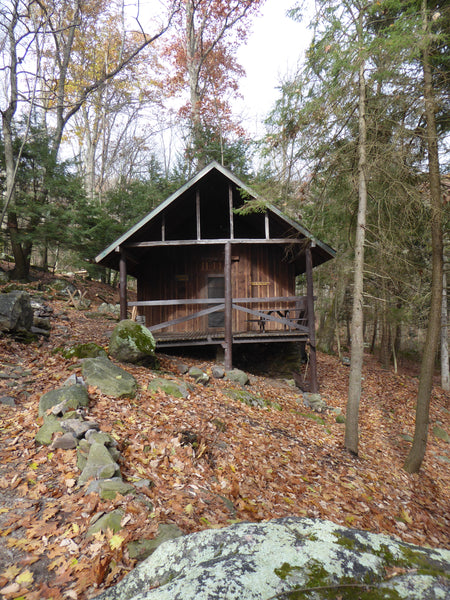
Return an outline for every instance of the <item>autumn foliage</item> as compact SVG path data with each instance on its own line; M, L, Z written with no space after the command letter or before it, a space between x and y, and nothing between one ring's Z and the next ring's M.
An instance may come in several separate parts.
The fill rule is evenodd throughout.
M37 416L40 395L61 385L70 374L82 372L79 361L63 359L55 348L91 341L107 347L107 335L115 325L114 321L93 317L97 293L112 295L110 290L91 287L87 290L94 303L90 312L81 311L55 296L51 304L55 312L50 340L24 344L7 337L0 338L0 395L15 396L17 407L0 406L0 592L6 599L23 597L27 600L70 598L81 600L94 597L102 587L114 584L135 565L128 555L127 542L156 536L159 523L175 523L187 533L211 527L223 527L240 520L257 521L290 515L315 517L366 530L394 535L410 543L449 547L449 495L448 444L431 435L421 474L409 475L401 468L411 443L404 438L413 433L417 377L412 370L395 373L382 369L368 356L365 360L360 428L360 453L357 459L343 449L343 425L336 422L335 412L315 414L304 406L299 391L284 380L267 377L262 373L251 374L250 391L269 401L266 408L250 407L226 395L230 382L212 379L206 387L177 372L178 357L161 355L158 374L144 367L126 366L140 384L136 399L115 400L90 387L89 416L118 440L123 459L120 466L124 480L132 484L144 478L153 482L139 490L140 496L128 496L105 502L77 487L76 452L37 446L34 438L41 421ZM332 356L319 354L319 374L322 395L330 408L345 410L349 369ZM187 400L147 391L148 381L157 376L182 378L194 388ZM85 536L92 517L119 507L124 513L121 532ZM435 386L431 406L431 420L449 431L448 393ZM185 356L183 362L210 371L213 361Z

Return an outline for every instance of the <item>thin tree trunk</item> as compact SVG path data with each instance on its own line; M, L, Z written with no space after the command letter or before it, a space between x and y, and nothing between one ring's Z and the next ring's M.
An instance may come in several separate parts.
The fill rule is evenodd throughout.
M422 11L424 34L427 39L423 50L422 61L424 76L424 95L426 122L426 139L428 150L428 158L431 204L432 262L432 272L431 303L425 345L422 358L416 409L415 429L412 447L406 459L404 467L407 472L412 473L419 471L425 454L428 435L429 411L436 355L441 329L442 290L443 276L442 260L443 256L442 223L442 210L437 135L435 116L436 109L433 95L432 78L429 50L429 27L427 13L427 0L422 0Z
M442 313L441 318L441 385L444 390L450 391L449 357L448 340L448 312L447 289L447 281L445 269L444 268L443 277Z
M364 346L363 333L363 314L364 252L366 217L367 201L366 164L366 145L367 141L366 122L365 62L361 56L361 63L359 69L359 118L358 163L358 194L359 198L357 222L355 245L354 272L354 290L351 332L351 358L345 432L345 447L354 454L358 455L358 430L359 408L361 393L361 381ZM359 14L358 25L358 36L362 45L363 25L363 14L361 9Z

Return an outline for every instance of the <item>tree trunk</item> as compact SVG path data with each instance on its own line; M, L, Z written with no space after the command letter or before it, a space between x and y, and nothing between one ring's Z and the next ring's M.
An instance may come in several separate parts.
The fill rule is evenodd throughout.
M443 278L442 312L441 319L441 385L444 390L450 391L449 357L448 340L448 322L447 279L444 267ZM445 261L444 266L445 268Z
M359 408L361 393L361 381L364 346L363 333L363 312L364 252L366 217L367 201L366 164L366 146L367 142L366 119L365 62L361 56L361 63L359 67L359 129L358 152L358 194L359 198L355 246L354 271L354 291L351 332L351 359L347 407L346 412L345 447L354 454L358 455L358 430ZM363 13L361 9L358 20L358 36L362 45L363 27Z
M426 139L428 151L428 158L431 204L432 262L432 274L431 303L425 345L422 358L416 409L415 432L412 446L404 465L405 470L411 474L419 471L425 454L428 436L429 410L436 354L441 330L442 293L443 273L442 263L443 255L442 224L442 210L437 135L435 116L436 109L433 95L432 78L429 50L430 39L427 12L427 0L422 0L422 12L424 33L427 38L424 45L422 60L424 79L424 95L426 122Z

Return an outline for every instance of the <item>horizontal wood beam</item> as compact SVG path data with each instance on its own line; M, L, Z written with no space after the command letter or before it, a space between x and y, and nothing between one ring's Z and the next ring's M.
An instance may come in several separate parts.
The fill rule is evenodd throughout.
M131 242L126 244L126 248L147 248L163 246L177 246L200 245L223 245L228 242L234 245L237 244L281 244L285 245L290 244L306 244L306 238L272 238L268 239L264 238L242 238L238 239L234 239L210 239L188 240L176 240L154 241Z
M200 298L196 299L178 299L160 300L138 301L132 301L128 302L128 306L166 306L185 305L218 304L226 302L224 298ZM306 308L306 296L284 296L282 297L254 298L234 298L232 302L239 303L253 303L251 304L260 303L294 302L296 302L296 307L302 309Z
M149 332L157 331L166 327L182 323L193 319L199 317L207 315L224 309L225 305L223 303L218 305L186 316L171 320L152 326L148 327Z

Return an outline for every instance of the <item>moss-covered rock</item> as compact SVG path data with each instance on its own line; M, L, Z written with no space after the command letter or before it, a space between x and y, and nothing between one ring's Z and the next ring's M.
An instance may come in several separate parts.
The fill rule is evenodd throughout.
M185 383L181 381L169 379L160 378L156 378L151 380L148 386L148 391L153 392L163 392L174 397L181 398L187 398L189 395L189 391Z
M61 414L65 413L70 409L74 410L80 407L86 407L89 403L89 397L85 386L77 384L66 386L50 391L41 396L39 403L38 412L39 416L45 415L49 409L58 405L61 405Z
M104 348L92 342L80 344L67 349L62 349L61 353L66 359L70 359L75 357L80 359L89 358L94 358L102 356L106 357L107 355Z
M249 384L249 379L246 373L243 371L239 369L231 369L233 370L226 371L226 379L233 382L238 383L243 386Z
M239 389L231 388L224 390L225 395L234 400L237 400L249 406L258 407L265 407L271 404L261 396L257 394L255 394L243 389Z
M98 387L104 394L118 398L126 397L133 398L137 390L137 383L134 377L126 371L116 365L106 358L100 357L99 358L85 359L82 365L82 374L87 385L92 385Z
M152 334L146 327L132 320L122 320L114 329L111 336L109 347L109 352L112 357L122 362L137 363L154 359L156 343Z
M85 483L90 479L108 479L121 476L119 466L113 459L107 448L102 444L94 442L90 447L86 463L78 480L78 484L81 485Z
M53 435L58 432L64 432L57 417L53 415L46 415L44 419L43 425L40 427L35 437L36 443L44 445L50 445L53 439Z
M86 534L86 537L90 537L96 533L100 531L106 533L109 529L114 533L118 533L121 529L121 521L124 515L124 511L117 509L103 515L94 522L89 528Z

